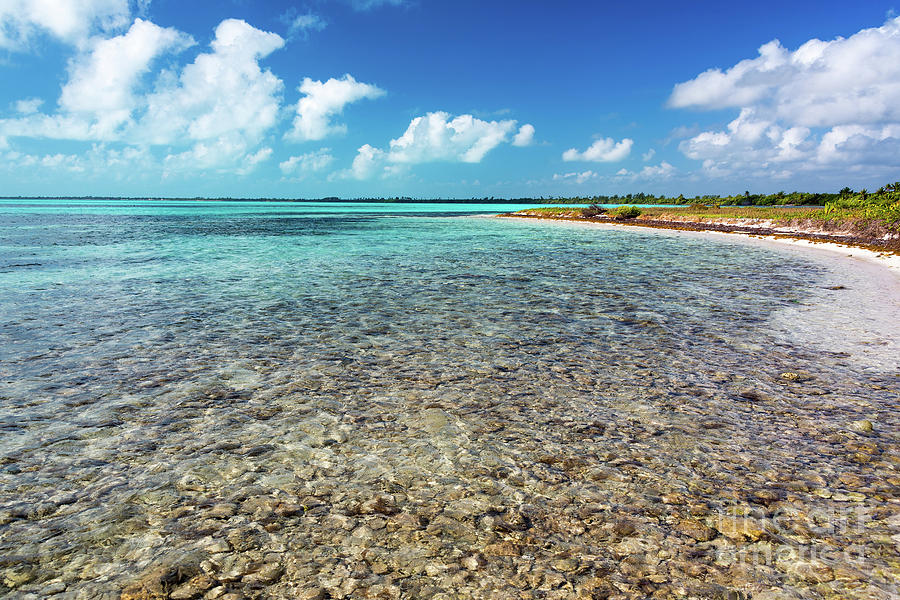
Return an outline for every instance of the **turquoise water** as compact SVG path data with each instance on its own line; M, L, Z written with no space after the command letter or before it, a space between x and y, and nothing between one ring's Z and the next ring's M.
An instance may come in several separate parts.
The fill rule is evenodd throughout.
M898 484L889 448L897 442L896 373L861 368L839 352L824 352L772 324L775 316L811 300L827 301L830 273L819 264L762 247L651 231L613 230L485 217L525 206L1 200L0 219L0 594L105 598L162 567L176 569L163 586L213 589L256 597L296 597L303 588L338 597L425 597L452 592L465 597L525 590L578 590L593 576L640 591L669 580L749 591L782 588L810 594L816 584L840 594L886 589L897 550L870 540L897 533L889 507ZM742 560L760 540L723 534L698 542L678 528L685 519L708 524L737 510L769 524L790 510L789 525L770 543L795 555L780 561ZM629 517L642 539L641 561L652 571L636 577L622 565L622 534L610 524ZM815 511L866 516L867 528L824 533L806 524ZM794 556L811 547L832 571L844 564L848 577L811 581ZM850 423L875 419L875 432L851 432ZM847 548L866 548L862 562L849 562ZM703 564L702 577L674 559ZM670 494L688 494L687 502L664 502ZM558 560L576 560L578 567L552 567ZM518 548L497 555L496 544Z

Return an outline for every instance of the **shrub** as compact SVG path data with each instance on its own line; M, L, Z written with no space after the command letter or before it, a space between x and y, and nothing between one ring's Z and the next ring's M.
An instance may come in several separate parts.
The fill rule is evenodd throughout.
M879 194L870 194L864 190L858 194L851 196L842 196L834 200L825 203L825 217L842 219L849 218L876 219L896 226L900 221L900 192L886 192Z
M583 217L590 218L606 213L607 211L606 209L601 207L595 203L593 203L588 207L581 209L581 214Z
M614 214L617 219L633 219L642 214L641 210L635 206L629 205L625 205L617 208Z

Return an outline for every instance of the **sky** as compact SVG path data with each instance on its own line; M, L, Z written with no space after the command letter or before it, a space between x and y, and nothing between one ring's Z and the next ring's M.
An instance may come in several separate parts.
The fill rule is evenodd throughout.
M56 195L60 196L349 198L407 196L423 198L531 197L638 193L685 195L876 188L900 179L900 17L893 2L799 1L589 2L533 0L311 0L307 2L235 0L0 0L0 196Z

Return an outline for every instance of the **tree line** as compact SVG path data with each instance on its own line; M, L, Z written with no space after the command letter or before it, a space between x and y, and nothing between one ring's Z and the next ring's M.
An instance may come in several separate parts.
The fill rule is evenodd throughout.
M853 199L854 204L894 202L900 193L900 181L884 185L873 193L866 189L855 191L847 186L835 193L786 192L782 191L771 194L753 194L749 191L732 195L697 195L693 196L638 193L604 195L523 197L507 198L491 196L464 198L416 198L408 196L343 198L333 196L321 198L301 198L167 197L59 196L1 196L6 199L19 200L33 199L46 200L139 200L265 202L327 202L404 203L481 203L504 204L629 204L688 205L695 204L729 206L755 206L793 205L820 206Z

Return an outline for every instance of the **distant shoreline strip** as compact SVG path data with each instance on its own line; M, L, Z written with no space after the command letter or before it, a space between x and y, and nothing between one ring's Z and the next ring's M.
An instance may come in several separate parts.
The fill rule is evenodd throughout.
M739 225L714 221L710 222L680 221L661 219L632 219L596 218L564 216L538 215L523 213L501 213L497 217L576 222L583 223L598 223L610 225L686 231L705 231L740 234L753 237L764 237L782 239L798 239L816 243L830 243L869 250L874 252L900 256L900 239L883 240L850 235L838 235L825 232L811 232L760 226Z

